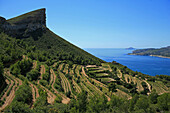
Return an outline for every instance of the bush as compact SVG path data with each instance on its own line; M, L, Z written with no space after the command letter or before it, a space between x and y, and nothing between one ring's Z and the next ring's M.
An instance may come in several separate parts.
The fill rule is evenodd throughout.
M62 101L62 97L61 96L57 94L56 97L55 102L57 103L61 103Z
M66 96L69 97L71 96L71 92L69 90L67 93L66 91Z
M37 70L33 70L29 72L28 71L27 76L28 80L33 81L33 80L37 80L40 75L39 71Z
M4 101L0 100L0 108L4 103Z
M30 86L29 87L28 83L24 83L24 84L20 86L18 90L15 92L15 96L14 100L20 102L27 103L25 104L30 104L32 101L32 90Z
M170 110L170 93L165 93L161 95L158 97L158 105L160 109L161 110L166 111Z
M45 80L41 80L39 81L41 85L46 86L48 85L48 82Z

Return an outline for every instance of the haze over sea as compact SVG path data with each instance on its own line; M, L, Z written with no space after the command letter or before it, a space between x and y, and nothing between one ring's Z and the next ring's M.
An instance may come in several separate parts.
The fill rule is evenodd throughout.
M141 73L147 74L152 76L159 75L170 75L170 59L166 58L162 58L149 56L144 56L130 55L126 55L134 50L130 50L122 48L86 48L83 50L85 50L94 55L100 58L105 61L110 62L115 61L121 64L126 66L134 71L143 72Z

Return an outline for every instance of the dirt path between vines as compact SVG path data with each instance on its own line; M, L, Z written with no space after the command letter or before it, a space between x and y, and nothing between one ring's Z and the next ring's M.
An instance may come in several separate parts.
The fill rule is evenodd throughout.
M78 85L74 80L75 79L72 79L75 89L76 87L76 92L79 93L81 92L81 89Z
M150 92L151 92L151 86L145 79L144 81L147 85Z
M9 76L14 79L15 82L15 84L10 92L9 96L6 97L6 100L3 105L0 107L0 111L4 110L7 106L10 105L13 100L15 96L15 91L18 90L19 86L16 85L19 83L19 85L22 85L22 81L14 77L14 76L11 75L9 71L7 71L8 76ZM17 80L19 80L17 81ZM20 81L18 82L18 81Z
M41 88L45 91L46 91L48 96L47 97L48 103L53 104L56 98L56 94L55 96L53 93L43 86L39 84Z
M2 100L7 97L7 94L8 92L11 88L14 83L14 81L12 80L10 80L11 82L7 90L4 94L1 99Z
M39 85L39 82L42 78L42 76L45 72L45 66L43 65L41 65L40 74L41 74L39 78L38 83Z
M36 99L35 95L35 91L34 87L30 82L30 86L32 90L32 95L33 99L32 97L32 102L30 107L32 108L33 107L33 103L34 103Z
M39 96L38 88L34 85L32 86L34 87L36 94L36 98L40 97Z
M37 63L37 61L34 61L33 63L33 67L31 68L36 69Z
M54 81L54 77L52 69L50 69L50 73L51 71L50 76L50 85L53 85Z
M59 70L59 75L61 79L61 84L64 90L64 92L67 92L67 89L65 85L66 85L64 81L64 79L61 74L62 74Z
M56 81L56 76L52 68L51 71L50 69L52 76L53 74L53 80L52 87L55 93L60 95L62 98L62 103L64 104L68 104L70 101L70 99L63 94L59 93L54 87L55 79Z
M98 89L95 85L91 84L91 82L89 82L88 78L87 80L88 84L92 85L96 90L102 94L105 94L103 92ZM82 67L82 72L84 76L88 77L85 72L84 67ZM108 97L105 93L106 98L107 96L108 101L110 101L110 97Z
M36 99L35 94L35 90L33 85L31 83L30 85L32 89L32 91L33 101L32 99L33 103L34 103Z
M33 84L30 82L29 83L32 89L32 95L33 97L32 102L30 107L33 108L33 105L36 100L39 96L38 88Z

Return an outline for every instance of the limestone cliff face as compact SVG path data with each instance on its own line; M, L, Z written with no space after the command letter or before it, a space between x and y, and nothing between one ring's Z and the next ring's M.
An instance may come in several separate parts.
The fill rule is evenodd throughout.
M0 17L0 29L1 29L0 31L2 31L14 37L19 38L25 38L31 36L32 33L33 35L35 31L36 32L45 31L46 29L46 17L45 10L44 8L42 9L36 10L22 15L8 20L4 19L6 18Z

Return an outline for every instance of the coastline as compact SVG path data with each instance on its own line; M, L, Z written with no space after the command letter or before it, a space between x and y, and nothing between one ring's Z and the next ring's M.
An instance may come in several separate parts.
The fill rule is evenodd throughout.
M159 55L138 55L141 56L149 56L162 58L166 58L170 59L170 57L163 56ZM127 54L130 55L137 55L139 54L129 53L131 54Z
M170 57L163 56L159 55L148 55L150 56L163 58L167 58L170 59Z

